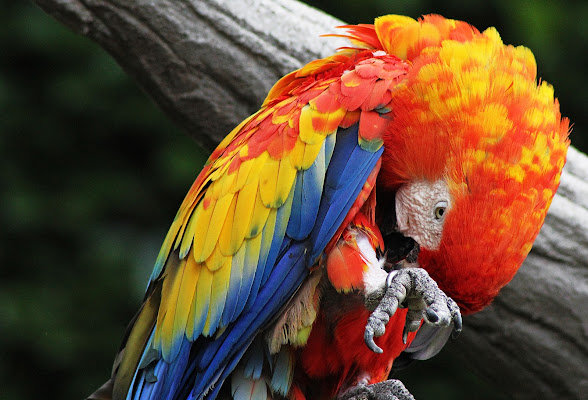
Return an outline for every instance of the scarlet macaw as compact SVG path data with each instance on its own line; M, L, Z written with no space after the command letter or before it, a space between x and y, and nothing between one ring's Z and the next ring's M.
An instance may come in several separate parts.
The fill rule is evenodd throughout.
M487 305L514 275L532 246L558 184L568 145L569 121L562 119L550 85L536 82L536 66L532 53L524 47L505 46L494 28L481 32L466 23L430 14L417 21L407 17L390 15L376 19L374 25L344 26L353 46L311 63L277 81L259 111L238 125L214 151L183 202L163 243L141 308L130 326L114 366L112 379L90 398L137 399L214 399L219 394L236 399L319 399L373 394L383 390L396 398L413 398L397 381L386 381L391 368L409 358L429 358L443 346L453 325L459 330L460 314L475 312Z

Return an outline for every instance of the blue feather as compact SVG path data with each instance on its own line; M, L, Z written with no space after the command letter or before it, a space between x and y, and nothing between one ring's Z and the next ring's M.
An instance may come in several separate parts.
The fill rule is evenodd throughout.
M222 386L222 384L235 368L238 363L249 346L249 342L241 346L242 347L240 351L236 353L223 369L220 372L219 378L217 380L218 383L214 389L206 396L206 400L215 400L218 393Z
M243 310L247 311L251 308L259 291L264 273L265 268L267 263L268 254L270 249L263 246L263 235L273 235L273 226L270 227L271 221L268 222L260 234L262 237L262 245L260 251L257 265L251 265L252 268L255 268L255 271L252 278L253 278L251 288L248 296L244 302ZM271 230L271 233L267 232Z
M169 363L162 358L157 360L149 361L150 356L143 355L139 370L137 387L130 391L126 399L130 399L130 394L134 393L133 400L151 400L163 398L169 400L174 398L174 394L178 387L177 383L183 378L188 360L192 343L184 337L180 347L178 355L173 362ZM149 350L148 353L154 350Z
M350 182L357 182L362 180L361 176L366 166L372 159L376 153L369 152L364 150L356 144L356 146L351 153L344 152L338 153L340 154L335 153L333 158L332 163L326 178L326 186L332 190L339 190L344 187L348 186Z
M178 356L169 367L166 377L165 383L162 390L163 394L166 394L166 400L173 400L176 392L179 389L178 384L182 378L188 362L191 347L191 343L184 337L182 341Z
M153 382L150 382L148 370L143 370L141 378L143 381L142 389L140 393L139 400L151 400L158 399L162 397L162 391L164 384L165 379L169 364L162 359L160 359L155 366L153 370L153 376L157 379Z
M281 259L275 267L275 273L271 275L269 280L262 288L255 300L253 309L241 315L239 319L218 338L208 344L200 356L199 365L200 369L207 369L213 362L213 358L219 360L219 354L229 354L232 348L238 344L239 339L243 338L249 327L253 326L257 329L264 321L265 317L269 319L275 310L267 305L273 300L274 307L280 308L275 303L284 298L291 296L308 273L304 260L306 249L301 243L296 243ZM293 283L297 285L290 284L282 288L279 286L284 282Z
M152 328L149 340L148 340L144 350L139 361L138 367L134 374L133 378L130 385L130 389L127 395L126 399L131 400L131 396L134 392L133 399L138 399L137 393L140 393L142 387L144 382L141 380L142 370L148 363L149 365L148 359L151 359L153 356L153 341L155 332ZM133 389L137 384L139 389ZM156 357L161 357L158 353Z
M145 382L145 371L141 371L140 382L136 387L142 387L143 393L171 400L189 398L212 400L216 397L224 381L228 377L260 331L292 296L308 275L308 271L342 222L381 155L383 148L374 153L359 148L358 140L358 128L357 124L327 137L317 158L308 170L298 172L295 182L286 202L268 220L261 233L262 246L258 254L247 240L244 247L245 256L236 254L232 266L228 293L221 320L227 329L215 338L194 338L197 342L191 346L182 344L179 357L170 366L161 359L155 367L157 377L166 369L167 381L159 380L153 383ZM263 360L256 357L249 373L258 376ZM284 378L276 375L276 385L285 391ZM142 400L149 398L142 395L138 398ZM197 326L205 321L196 321Z
M261 337L256 337L256 338L249 347L242 360L244 367L244 376L248 378L259 379L263 371L264 357L263 342Z
M213 342L205 350L206 356L201 359L200 363L204 368L203 375L198 374L196 378L197 385L194 393L200 393L205 390L206 382L210 382L217 373L218 368L226 364L226 359L232 359L243 340L250 341L262 325L272 317L279 309L287 298L291 297L297 288L308 274L308 270L303 256L306 252L306 247L301 243L296 243L281 258L275 268L275 272L270 277L257 296L253 310L242 315L231 328L226 331L220 338ZM282 284L288 281L288 285Z
M337 138L339 134L338 131L336 134L332 134L327 136L325 139L325 169L326 167L327 169L330 164L331 158L337 143Z
M272 368L273 372L270 385L271 385L273 392L279 393L282 396L287 397L292 382L294 370L294 362L291 346L285 346L280 349L279 353L275 355L274 363Z
M229 282L229 288L222 317L222 323L225 327L234 320L236 314L235 312L240 296L241 291L245 289L244 286L247 286L247 282L252 280L253 276L245 271L244 258L245 260L245 246L247 246L247 241L245 241L242 248L233 256L231 264L231 270Z
M375 154L364 150L359 147L357 134L358 130L358 123L344 130L340 130L337 134L337 141L329 163L325 181L326 186L334 188L338 188L348 183L357 179L357 170L363 166L368 156Z
M288 198L282 206L277 210L276 221L271 247L267 258L261 283L263 286L274 269L273 265L274 265L283 246L283 242L290 216L290 214L294 193L294 187L290 191Z
M365 181L377 162L377 157L371 163L365 166L360 177L365 179L351 182L357 185L349 185L332 192L332 196L325 196L325 207L321 207L317 221L318 224L311 235L311 241L315 244L309 260L315 260L323 250L343 221L358 195L362 189Z
M374 153L364 150L359 147L357 136L357 124L345 130L341 131L326 174L324 193L314 228L310 237L310 241L313 245L309 260L312 262L317 259L340 225L360 192L367 178L375 166L383 151L383 147Z
M317 157L308 170L301 171L297 174L291 213L286 234L293 239L298 240L305 240L314 226L322 195L326 168L326 158L325 154L326 140Z
M127 400L131 400L131 396L132 396L132 400L140 400L141 395L145 381L144 379L140 379L139 382L138 387L131 390L127 393ZM133 388L133 386L130 387Z
M293 200L291 212L290 220L288 224L286 233L288 236L297 240L300 240L300 233L302 229L301 226L303 222L304 216L302 213L303 199L302 191L303 185L303 172L298 172L295 183Z
M202 332L204 328L207 319L208 311L199 313L195 313L195 319L193 323L194 324L193 335L192 340L195 340ZM200 306L202 310L208 310L210 303L210 296L211 288L201 277L196 284L196 291L201 291L206 290L208 294L205 298L205 302L198 306Z

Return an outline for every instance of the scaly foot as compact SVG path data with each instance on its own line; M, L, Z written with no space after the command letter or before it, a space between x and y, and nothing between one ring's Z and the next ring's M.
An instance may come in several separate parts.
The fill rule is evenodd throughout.
M377 353L383 353L382 349L374 343L374 337L382 336L385 332L386 324L399 307L408 307L408 311L402 340L406 343L408 333L418 330L424 318L425 323L437 326L447 327L453 324L455 336L462 330L462 319L458 305L441 290L425 270L421 268L408 267L390 272L387 279L387 289L383 297L368 319L364 335L365 342L370 349Z
M376 383L368 385L359 385L352 388L342 395L338 397L338 400L414 400L414 398L406 388L402 382L394 379L391 379L386 381Z

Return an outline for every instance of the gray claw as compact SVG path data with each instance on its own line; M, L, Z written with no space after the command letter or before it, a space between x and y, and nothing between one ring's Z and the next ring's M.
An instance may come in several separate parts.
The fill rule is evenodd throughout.
M380 354L384 352L383 351L380 347L375 344L374 337L374 329L370 326L370 322L368 319L368 324L366 327L364 334L364 340L369 349L376 353Z
M392 270L388 275L386 281L386 285L389 289L390 286L392 286L393 278L398 274L399 270Z
M428 324L443 327L453 324L454 330L453 334L455 338L462 329L462 321L459 306L442 291L438 287L436 283L424 269L409 267L398 270L394 270L389 273L386 280L388 287L384 295L368 319L364 335L364 339L368 348L377 353L382 353L383 349L375 344L374 338L383 335L390 318L402 304L406 304L408 308L405 325L402 336L403 343L407 343L408 333L417 331L420 327L423 319Z
M459 336L462 330L463 324L463 322L461 314L459 310L459 308L456 303L455 305L456 309L452 310L454 328L452 334L452 338L455 339Z
M434 323L438 321L439 320L439 316L438 315L435 311L430 308L425 309L427 320L432 323Z
M363 385L361 384L351 388L345 393L337 397L338 400L415 400L414 398L401 381L393 379L368 385Z

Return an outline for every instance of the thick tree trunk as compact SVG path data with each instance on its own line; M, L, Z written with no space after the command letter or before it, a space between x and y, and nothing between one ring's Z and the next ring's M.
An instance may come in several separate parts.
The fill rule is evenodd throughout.
M181 126L200 143L210 148L244 118L256 110L270 87L279 77L312 59L328 54L345 43L335 38L319 38L319 34L330 33L342 22L293 0L191 0L35 0L44 10L75 31L91 38L105 48L177 124ZM465 320L464 333L452 349L464 354L474 369L517 399L584 399L588 390L588 217L588 157L571 148L560 189L554 200L545 224L529 257L515 278L502 292L491 307Z

